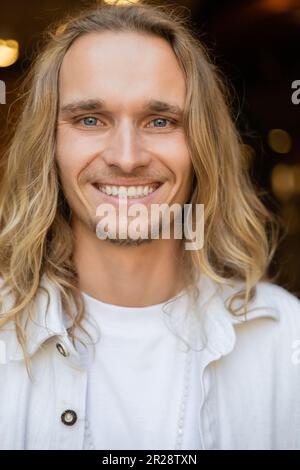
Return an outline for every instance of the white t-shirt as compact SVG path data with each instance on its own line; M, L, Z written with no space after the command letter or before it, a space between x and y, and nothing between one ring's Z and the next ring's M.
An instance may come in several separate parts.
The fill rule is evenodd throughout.
M93 326L93 337L96 343L94 350L90 347L86 357L88 368L87 415L84 449L111 450L138 449L153 450L166 449L173 450L177 448L178 421L181 416L182 442L178 448L193 450L200 448L199 425L200 391L199 374L197 370L197 357L181 338L189 342L189 332L194 329L189 327L191 315L187 294L177 296L173 303L162 303L142 308L130 308L104 303L83 293L89 319L98 329L98 334ZM189 388L184 378L188 373L185 367L187 356L190 360ZM183 397L186 397L185 416L180 415Z

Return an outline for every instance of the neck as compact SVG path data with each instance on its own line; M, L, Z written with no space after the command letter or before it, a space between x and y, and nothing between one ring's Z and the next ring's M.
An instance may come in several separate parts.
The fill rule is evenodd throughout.
M153 240L137 246L127 246L117 245L107 240L101 240L93 233L82 225L74 223L73 227L75 244L74 249L74 260L79 279L79 286L82 291L95 298L106 303L128 307L143 307L167 301L181 291L184 287L182 263L182 240L166 239Z

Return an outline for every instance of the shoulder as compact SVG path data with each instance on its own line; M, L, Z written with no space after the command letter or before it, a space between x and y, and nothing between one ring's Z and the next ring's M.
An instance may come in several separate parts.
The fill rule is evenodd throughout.
M286 380L296 381L298 391L300 387L300 377L299 370L293 366L300 364L300 301L294 294L276 284L269 282L259 282L256 286L255 295L248 305L247 315L234 315L226 311L226 315L234 328L236 341L233 352L228 359L232 365L236 363L237 373L241 373L240 368L246 365L246 369L254 374L261 372L261 381L265 377L264 375L268 370L266 379L274 373L279 381L284 375ZM244 285L240 284L222 289L222 297L223 301L241 290Z
M238 318L232 316L232 322L235 328L237 340L237 349L241 354L245 351L249 353L249 358L257 357L261 367L266 370L270 368L271 364L283 367L290 380L294 380L299 377L298 383L300 379L298 369L293 366L300 361L300 302L298 298L286 289L276 284L269 282L259 282L256 286L255 294L249 305L249 313L245 316ZM259 368L256 362L255 368ZM247 364L251 369L251 364ZM278 368L274 367L278 372Z
M276 284L269 282L259 282L256 287L256 293L252 303L254 307L260 307L266 310L270 308L281 324L286 324L290 326L300 328L300 300L293 294L284 288Z
M262 281L256 284L253 298L250 301L248 305L249 313L247 313L247 317L249 320L262 317L268 317L276 319L281 323L288 323L296 325L300 327L300 300L292 293L280 286L271 282ZM227 285L220 290L220 294L223 300L226 301L243 289L245 285L241 282L238 282L233 285Z
M241 315L231 314L225 306L229 298L243 289L243 284L241 282L222 287L219 291L222 298L224 308L224 312L234 328L236 335L237 343L242 350L250 351L252 355L259 354L260 360L266 356L266 350L275 357L279 354L278 361L285 359L285 363L290 362L290 357L295 348L300 350L300 302L298 298L286 289L276 284L264 281L260 282L256 285L255 294L248 305L248 310L246 315Z
M249 313L238 318L228 314L234 327L235 341L233 349L214 364L214 376L218 385L217 390L218 398L224 409L232 414L232 422L238 436L246 420L254 431L252 443L263 448L299 448L299 439L296 437L300 422L300 415L298 401L300 390L300 376L299 372L300 360L300 302L297 297L284 288L269 282L259 282L256 286L255 296L249 303ZM223 288L222 299L240 291L243 286L239 285ZM224 420L229 417L224 414Z
M292 293L286 289L276 284L270 282L260 281L256 286L257 294L263 297L268 297L271 301L273 300L279 304L282 302L291 302L299 306L300 304L300 300Z

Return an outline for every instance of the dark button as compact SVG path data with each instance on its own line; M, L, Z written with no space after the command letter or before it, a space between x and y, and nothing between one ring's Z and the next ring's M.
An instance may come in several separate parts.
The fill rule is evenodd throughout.
M69 356L69 352L65 346L61 343L57 343L56 346L57 349L59 353L65 357Z
M62 413L61 418L62 421L65 425L70 426L71 426L75 424L77 420L77 414L72 410L66 410Z

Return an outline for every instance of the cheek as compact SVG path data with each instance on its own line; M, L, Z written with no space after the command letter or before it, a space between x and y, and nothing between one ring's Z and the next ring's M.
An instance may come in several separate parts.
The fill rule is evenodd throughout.
M179 135L177 138L173 138L167 143L163 149L164 160L165 166L166 164L176 177L176 178L181 180L185 179L189 179L189 176L192 172L192 164L188 148L186 144L185 139L183 135Z
M78 176L84 167L88 164L92 149L89 148L89 142L84 141L84 139L78 139L69 129L59 129L57 133L56 154L56 160L61 174L61 178L66 181L74 181Z
M192 161L191 160L189 150L186 143L185 137L181 134L180 137L174 141L175 145L174 151L169 154L170 156L168 162L169 168L171 168L175 176L177 190L180 197L182 201L186 199L190 193L192 185L193 169Z

